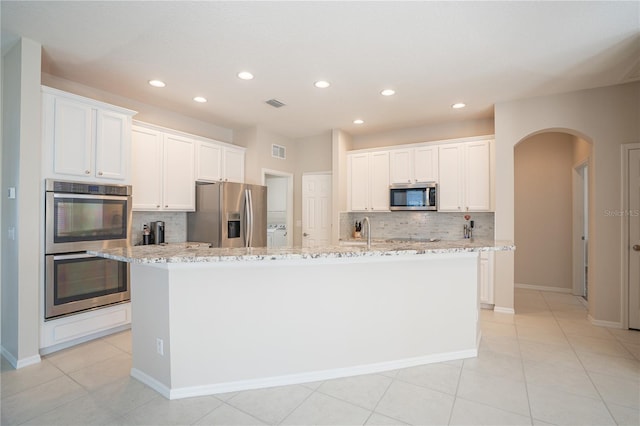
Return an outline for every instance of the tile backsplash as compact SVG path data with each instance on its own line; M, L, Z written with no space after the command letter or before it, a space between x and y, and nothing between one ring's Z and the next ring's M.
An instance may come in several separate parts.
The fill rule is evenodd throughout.
M473 237L481 239L494 239L494 212L453 213L445 212L422 212L396 211L394 212L344 212L340 214L340 239L351 239L355 221L361 222L366 215L370 218L372 238L377 239L410 238L415 239L438 238L445 240L455 240L463 238L463 227L467 222L464 218L465 214L470 215L474 223Z
M186 241L187 229L187 213L183 212L146 212L134 211L132 214L132 227L130 244L135 245L141 244L142 240L142 235L143 225L155 221L165 221L165 242L174 243Z

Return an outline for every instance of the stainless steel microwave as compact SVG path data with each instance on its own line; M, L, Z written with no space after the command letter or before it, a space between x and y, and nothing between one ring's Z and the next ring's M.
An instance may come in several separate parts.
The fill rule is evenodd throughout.
M395 211L403 210L414 211L437 211L438 200L437 189L437 184L434 182L420 182L408 184L392 184L390 187L390 210Z

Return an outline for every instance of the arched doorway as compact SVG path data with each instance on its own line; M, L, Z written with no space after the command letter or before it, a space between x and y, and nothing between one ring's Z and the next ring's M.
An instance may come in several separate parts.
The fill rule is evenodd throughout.
M514 148L514 240L517 248L514 259L514 280L517 287L587 296L588 238L588 173L591 156L591 143L584 137L569 130L549 129L532 134L521 140Z

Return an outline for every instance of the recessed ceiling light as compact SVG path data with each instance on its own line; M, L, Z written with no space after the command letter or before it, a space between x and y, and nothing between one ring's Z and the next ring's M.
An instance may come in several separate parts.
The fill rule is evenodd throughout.
M161 88L166 86L166 85L163 81L159 80L151 80L148 82L151 86Z
M328 88L330 85L330 83L326 81L322 80L318 81L317 80L314 84L315 87L320 88Z
M466 104L464 103L455 103L450 106L454 109L460 109L466 107Z
M356 119L352 122L355 124L362 124L365 122L361 119Z
M381 91L381 94L384 96L391 96L395 94L395 90L391 89L385 89Z
M254 78L254 75L251 73L247 71L242 71L237 74L238 78L245 80L250 80Z
M199 96L197 96L193 98L194 101L199 103L203 103L207 102L207 99L203 97Z

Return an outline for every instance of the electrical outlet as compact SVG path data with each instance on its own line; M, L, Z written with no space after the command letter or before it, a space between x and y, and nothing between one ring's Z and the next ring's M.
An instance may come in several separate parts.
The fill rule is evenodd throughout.
M157 338L156 341L156 349L158 354L162 356L164 355L164 344L163 339L159 338Z

